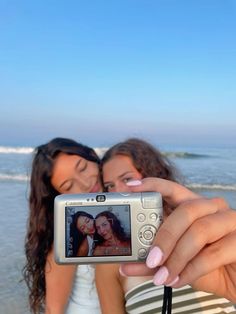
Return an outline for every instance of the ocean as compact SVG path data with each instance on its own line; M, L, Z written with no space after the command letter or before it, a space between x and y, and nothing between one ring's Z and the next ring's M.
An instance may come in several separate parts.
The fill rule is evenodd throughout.
M0 227L0 237L1 241L0 254L0 312L6 314L28 314L29 310L27 304L27 290L25 284L22 280L22 276L21 271L24 264L24 240L26 229L26 224L28 213L27 201L28 203L29 180L30 169L33 147L0 147L0 210L1 214ZM236 209L236 148L209 148L179 147L168 147L160 147L160 150L174 163L181 173L187 186L206 196L223 196L228 202L232 208ZM96 148L99 155L102 155L104 148Z

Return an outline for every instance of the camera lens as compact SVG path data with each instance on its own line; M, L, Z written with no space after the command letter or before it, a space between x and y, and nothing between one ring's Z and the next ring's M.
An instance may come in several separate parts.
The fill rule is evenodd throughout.
M99 202L104 202L106 199L105 195L97 195L96 197L96 201Z

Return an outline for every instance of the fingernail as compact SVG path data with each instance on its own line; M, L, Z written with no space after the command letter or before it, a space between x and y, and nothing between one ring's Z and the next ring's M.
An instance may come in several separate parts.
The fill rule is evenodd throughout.
M131 186L137 186L142 184L142 181L138 180L132 180L134 181L130 181L126 182L126 185Z
M146 262L147 267L152 268L153 268L157 267L160 263L162 259L163 255L163 253L159 247L155 246L150 251L147 257Z
M167 279L169 275L168 269L164 266L163 266L161 267L160 267L156 274L155 274L153 279L153 283L158 286L164 284L164 283Z
M174 280L173 280L168 284L166 284L166 286L170 286L171 287L176 283L179 281L179 276L176 276Z
M127 277L126 274L125 275L122 269L122 266L119 267L119 272L121 276L126 277Z

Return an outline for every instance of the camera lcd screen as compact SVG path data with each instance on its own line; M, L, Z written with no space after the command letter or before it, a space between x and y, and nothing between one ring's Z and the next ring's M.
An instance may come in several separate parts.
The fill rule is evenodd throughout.
M94 256L98 257L109 256L132 256L131 235L131 228L130 205L103 205L97 206L66 206L65 211L65 251L66 249L65 256L70 258L77 257L81 257Z

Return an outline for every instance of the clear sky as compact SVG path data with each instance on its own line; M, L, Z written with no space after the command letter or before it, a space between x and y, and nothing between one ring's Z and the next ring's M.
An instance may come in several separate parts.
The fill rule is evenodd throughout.
M90 145L105 146L130 136L139 136L160 144L225 145L236 145L236 0L222 0L83 0L62 1L58 0L25 1L13 0L0 0L0 145L38 145L56 136L71 137Z

